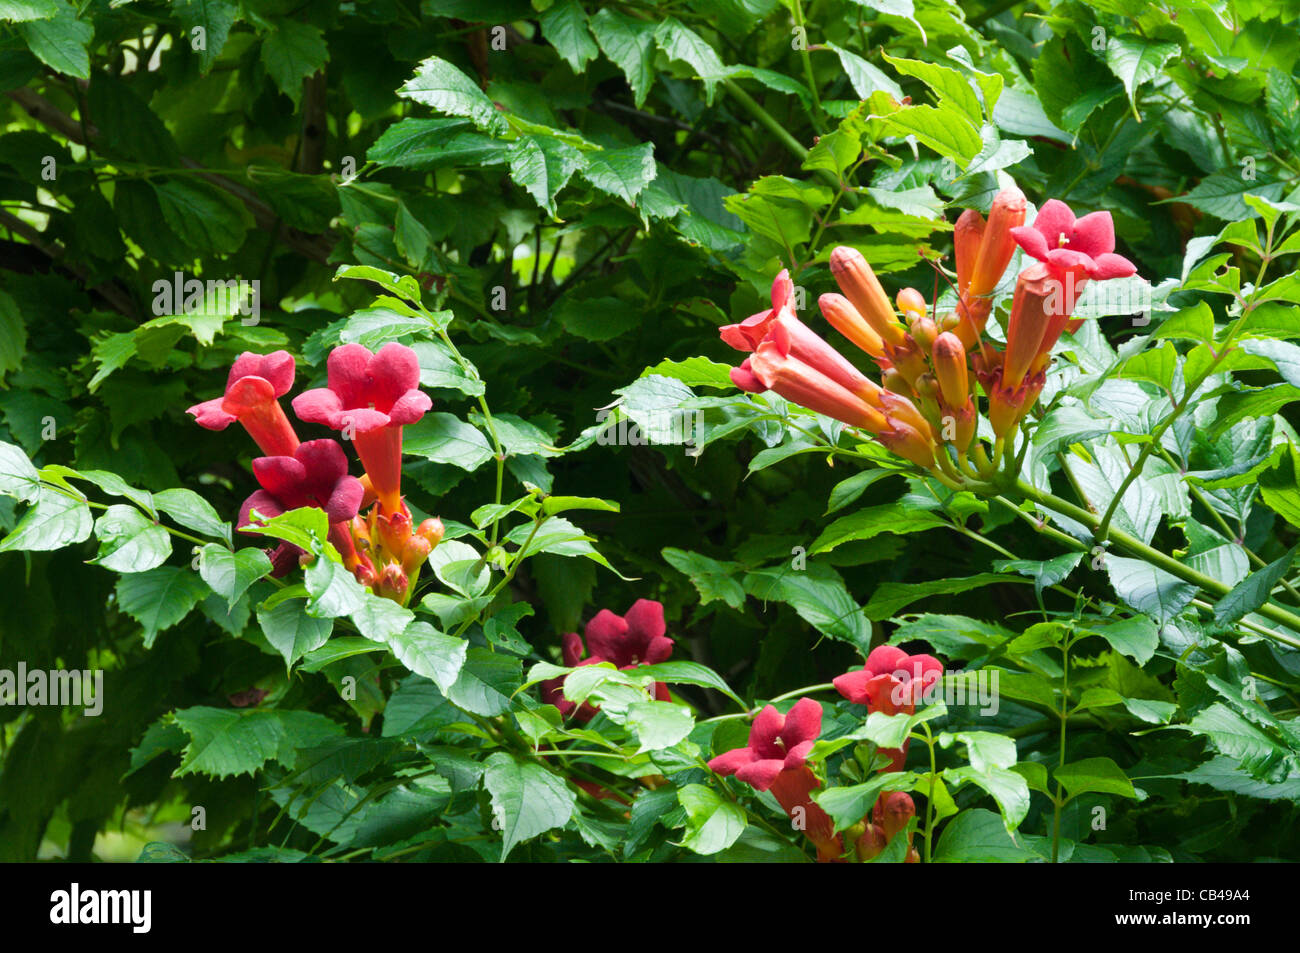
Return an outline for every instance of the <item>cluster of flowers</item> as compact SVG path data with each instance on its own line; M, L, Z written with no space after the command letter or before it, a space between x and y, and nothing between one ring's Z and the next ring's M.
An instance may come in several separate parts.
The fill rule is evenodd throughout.
M951 445L963 462L977 434L976 379L987 396L989 421L999 442L1011 433L1041 393L1054 345L1064 331L1078 326L1070 317L1087 281L1134 275L1135 265L1115 253L1111 213L1096 211L1077 220L1065 203L1050 199L1039 211L1032 227L1025 227L1026 201L1019 189L1009 187L995 197L987 221L975 210L964 211L953 228L959 304L936 322L919 290L906 287L896 297L901 320L862 253L842 245L832 250L829 267L843 294L822 294L818 306L828 322L873 359L881 371L882 387L869 379L794 314L792 281L785 270L773 281L772 308L719 330L724 342L751 355L730 373L735 386L753 394L770 390L798 404L869 432L891 451L929 470L947 463L946 453L937 457L940 446ZM1037 262L1018 275L1003 351L997 351L983 335L995 291L1018 245Z
M896 835L906 830L916 806L907 792L895 791L881 794L869 815L837 834L832 820L811 796L821 783L806 760L821 732L822 706L813 699L803 698L784 715L768 704L755 718L746 746L714 757L708 766L720 775L732 775L760 791L769 791L814 845L820 862L868 861L879 855ZM866 706L868 713L913 714L925 690L943 675L943 664L927 654L911 656L894 646L879 646L868 655L864 668L835 678L834 686L848 701ZM879 752L890 759L885 771L903 771L907 748L906 740L902 748ZM906 863L920 861L907 831Z
M431 406L431 399L419 390L419 364L413 349L391 342L375 353L356 343L334 348L327 361L328 387L303 392L291 402L301 421L329 425L354 443L366 473L359 479L348 474L348 461L342 446L332 438L300 442L279 401L293 387L295 360L285 350L263 355L245 351L232 365L224 395L188 408L201 427L222 431L237 420L266 455L253 460L252 471L261 487L242 504L237 529L252 526L254 512L267 519L300 507L318 507L328 515L329 539L358 580L377 594L406 605L417 581L420 568L445 534L441 521L433 517L415 526L401 493L402 426L417 422ZM282 576L307 555L300 548L284 542L270 552L274 575Z

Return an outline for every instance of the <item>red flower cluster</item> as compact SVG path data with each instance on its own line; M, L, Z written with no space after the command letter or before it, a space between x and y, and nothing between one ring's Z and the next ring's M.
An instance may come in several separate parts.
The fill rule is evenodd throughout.
M674 642L665 636L666 628L663 605L655 600L638 599L623 617L603 608L585 627L585 641L576 633L568 633L563 638L562 649L563 665L573 667L609 662L621 670L631 670L639 666L667 661L672 653ZM555 705L566 718L573 714L584 723L593 718L599 709L585 702L580 708L562 696L563 678L547 680L541 683L542 698L546 703ZM654 693L657 700L668 701L671 695L665 683L655 683Z
M1058 200L1046 201L1032 227L1025 227L1026 200L1014 186L996 195L987 220L973 209L963 213L953 227L959 304L939 321L929 315L924 295L909 287L897 295L897 313L865 258L852 247L833 248L829 266L842 294L822 294L818 304L827 321L873 360L881 371L881 386L872 382L794 314L792 284L785 270L774 281L771 308L719 330L724 342L752 355L730 373L732 382L747 392L772 391L796 403L870 433L893 452L922 467L956 475L942 446L951 444L962 467L978 433L977 380L988 397L990 423L999 442L1016 427L1041 393L1052 349L1063 332L1078 325L1069 319L1086 282L1133 275L1136 267L1114 252L1113 226L1109 212L1095 212L1078 219ZM1019 276L1008 322L1006 351L998 352L983 337L995 290L1018 245L1038 261Z
M867 706L868 713L881 712L888 715L914 713L926 690L943 676L943 665L935 658L923 654L912 656L894 646L878 646L868 655L863 668L834 678L833 684L842 696L851 702ZM906 741L902 748L881 752L891 757L890 771L903 770L907 747Z
M760 791L770 791L795 824L802 824L803 832L816 847L819 861L832 862L842 860L844 852L843 838L835 832L833 820L811 799L811 793L820 787L820 782L806 763L808 755L821 731L822 707L814 699L803 698L783 716L771 704L763 708L754 720L746 746L714 757L707 765L719 775L733 775Z
M444 534L440 519L426 519L416 528L401 495L401 426L418 421L432 403L418 388L419 366L413 350L392 342L373 355L361 345L349 344L335 349L328 358L329 387L305 392L293 400L294 410L302 421L327 423L355 442L367 473L360 479L348 475L347 455L335 440L325 439L300 443L278 400L292 388L296 369L293 356L282 350L264 356L246 351L233 364L224 396L188 408L201 426L217 431L239 421L266 455L253 460L253 473L261 487L243 503L237 527L242 530L251 525L254 511L267 519L306 505L324 510L330 523L329 539L342 556L346 567L375 592L406 605L422 565ZM275 576L288 572L304 553L297 547L283 543L270 552ZM361 510L377 499L379 503L363 516Z

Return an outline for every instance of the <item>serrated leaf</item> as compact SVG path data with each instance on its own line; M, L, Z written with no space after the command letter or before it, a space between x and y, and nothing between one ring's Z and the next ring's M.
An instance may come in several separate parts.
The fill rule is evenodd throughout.
M550 830L567 824L576 807L576 797L561 778L537 764L517 761L508 753L497 751L485 761L484 784L491 797L492 808L503 837L501 860L505 860L514 846Z

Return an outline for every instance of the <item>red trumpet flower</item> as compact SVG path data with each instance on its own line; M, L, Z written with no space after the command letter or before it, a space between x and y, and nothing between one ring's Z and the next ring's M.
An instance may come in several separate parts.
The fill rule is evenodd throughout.
M384 514L391 515L402 510L400 485L402 425L416 423L431 406L431 399L419 389L419 360L412 348L391 341L374 354L360 344L346 344L333 350L328 359L328 387L305 391L293 400L293 408L301 420L326 424L330 427L352 433L357 450Z
M663 605L655 600L638 599L622 617L607 609L602 609L585 627L585 641L574 632L563 636L562 655L564 665L570 667L609 662L621 670L631 670L640 666L667 661L672 653L674 642L665 636L666 628ZM541 693L544 701L557 707L566 718L573 713L577 706L563 697L562 678L541 682ZM584 703L577 713L579 721L588 722L599 709ZM656 683L654 687L655 699L667 702L671 697L666 683ZM590 652L589 658L583 658L584 652Z
M1066 272L1074 272L1077 279L1084 277L1099 280L1131 276L1137 271L1132 262L1114 252L1115 244L1113 221L1110 213L1105 211L1093 212L1076 220L1073 212L1063 201L1052 199L1046 202L1038 212L1033 225L1012 228L1011 233L1015 241L1030 256L1044 263L1056 278L1063 283Z
M926 689L942 678L943 664L928 654L910 655L894 646L879 646L868 655L863 668L834 678L833 683L840 694L853 703L866 705L869 712L882 712L889 715L901 713L912 714ZM908 745L905 741L902 748L881 751L892 758L889 770L902 770Z
M316 507L325 511L330 526L329 539L344 558L346 567L353 570L361 557L356 553L348 524L357 514L363 491L359 480L347 474L348 462L343 449L333 440L323 439L300 443L292 456L282 455L256 458L253 462L254 474L262 488L248 497L242 505L237 525L241 530L251 524L251 512L255 509L264 517L270 518L299 507Z
M792 820L802 823L804 832L817 847L819 860L828 861L839 859L843 852L842 839L835 833L833 821L811 798L811 792L820 786L816 777L806 764L807 756L821 731L822 707L814 699L803 698L784 716L769 704L759 713L751 727L747 746L718 755L708 762L709 768L721 775L732 775L760 791L770 791Z
M264 453L273 456L291 456L300 443L278 400L292 387L295 375L295 361L288 352L281 350L265 355L243 352L232 365L223 396L191 406L186 412L194 416L198 424L209 430L221 431L238 420Z

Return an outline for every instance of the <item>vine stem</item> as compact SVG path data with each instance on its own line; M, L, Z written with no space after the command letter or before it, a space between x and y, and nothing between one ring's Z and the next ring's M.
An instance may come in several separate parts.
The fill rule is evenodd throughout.
M1241 313L1233 323L1218 350L1208 366L1191 381L1186 383L1181 398L1175 402L1170 412L1152 432L1150 441L1143 446L1136 460L1117 489L1100 521L1094 528L1096 542L1103 543L1110 536L1118 535L1110 529L1111 521L1125 494L1141 473L1147 461L1161 445L1162 437L1190 404L1192 398L1208 378L1214 374L1220 364L1230 351L1248 316L1255 307L1260 285L1271 256L1275 222L1268 225L1259 269L1251 294L1251 301L1243 306Z
M1109 529L1109 538L1125 549L1160 569L1211 594L1221 598L1231 592L1231 587L1181 563L1172 557L1147 545L1131 535L1116 529ZM1014 484L1017 492L1024 498L1079 522L1095 531L1102 522L1097 515L1050 493L1042 491L1020 478ZM1256 612L1300 634L1300 616L1270 602L1266 602ZM1294 648L1300 648L1300 638L1275 633L1276 639Z

